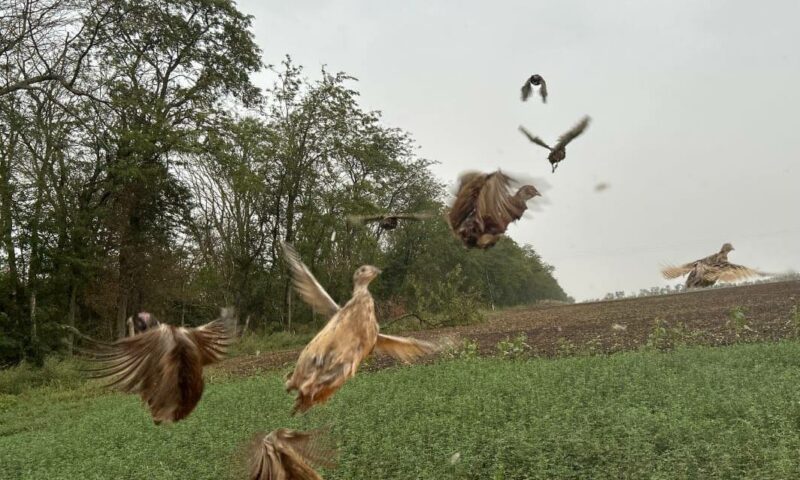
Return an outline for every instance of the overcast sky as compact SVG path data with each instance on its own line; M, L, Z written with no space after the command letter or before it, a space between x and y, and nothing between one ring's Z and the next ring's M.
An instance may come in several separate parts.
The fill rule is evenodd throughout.
M659 274L660 263L683 263L716 252L724 241L734 243L730 261L770 271L800 269L800 183L798 117L800 110L800 2L795 0L763 2L702 0L614 1L580 0L497 2L476 1L283 1L243 0L238 8L254 17L254 31L267 63L277 64L288 53L314 77L321 65L356 76L364 108L382 110L386 124L409 131L420 145L420 156L441 162L433 171L449 184L465 169L489 171L499 168L547 180L546 205L511 227L508 234L520 243L531 243L544 260L556 267L555 275L564 289L578 300L666 284ZM544 150L529 143L517 130L518 124L552 142L587 113L593 120L587 131L567 148L567 158L553 175ZM548 83L548 104L542 104L538 96L522 104L518 92L526 76L541 74ZM603 181L611 186L599 194L593 187ZM267 75L256 77L267 87Z

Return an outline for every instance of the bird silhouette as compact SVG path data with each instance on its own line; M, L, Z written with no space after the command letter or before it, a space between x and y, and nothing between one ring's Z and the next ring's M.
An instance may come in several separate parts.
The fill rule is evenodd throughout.
M534 74L526 80L521 89L521 99L524 103L531 95L533 86L539 86L539 92L542 99L543 103L546 103L548 93L546 83L544 79L539 74Z
M566 147L570 142L583 133L590 123L590 117L585 116L581 121L559 138L555 146L551 147L538 137L532 134L522 126L519 126L519 130L532 142L549 150L548 159L551 164L553 174L559 163L565 159L566 155Z
M433 353L438 349L436 345L416 339L380 334L373 299L367 287L381 272L378 268L365 264L356 270L353 277L353 294L350 300L341 308L321 286L290 244L283 243L284 255L290 269L293 286L302 299L317 313L331 317L325 326L306 346L300 354L295 369L289 376L285 385L287 392L298 391L292 415L306 411L314 405L324 403L350 378L355 375L360 364L374 349L387 354L407 363L422 355Z
M455 199L447 215L447 220L451 230L467 248L487 249L495 245L504 234L509 224L519 219L528 208L527 201L542 194L532 185L523 185L513 195L510 191L511 185L516 181L499 170L488 174L474 171L463 173L459 178L459 184Z
M138 334L111 343L95 342L94 357L92 361L97 367L89 370L94 378L108 378L112 381L107 386L113 386L127 393L138 394L148 406L155 424L175 422L187 417L195 408L204 391L203 367L220 360L233 339L233 310L222 309L220 318L196 328L177 327L161 323ZM142 312L137 317L148 316L147 312Z
M336 449L330 446L327 436L323 430L317 430L306 432L296 431L284 428L280 428L268 433L259 433L254 438L250 449L249 470L249 480L322 480L321 476L316 472L312 466L331 468L335 466Z

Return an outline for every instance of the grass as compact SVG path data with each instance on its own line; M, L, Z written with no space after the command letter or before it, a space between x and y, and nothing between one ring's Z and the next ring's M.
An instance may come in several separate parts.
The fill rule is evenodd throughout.
M187 420L171 426L155 427L136 397L114 394L65 397L49 387L15 396L15 402L0 409L0 479L194 478L199 479L237 478L235 451L255 432L279 427L312 428L329 424L341 450L338 469L323 472L326 479L491 479L746 478L761 479L800 478L800 342L784 342L776 344L745 344L719 348L701 347L681 348L665 353L651 350L613 355L542 360L460 359L423 366L395 368L355 377L326 405L297 418L287 416L293 399L282 391L282 380L277 374L212 382L195 412ZM457 452L459 459L454 465L450 461Z

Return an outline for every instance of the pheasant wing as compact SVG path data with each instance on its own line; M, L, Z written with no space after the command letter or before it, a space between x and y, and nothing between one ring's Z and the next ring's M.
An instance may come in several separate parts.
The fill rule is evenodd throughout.
M532 142L549 150L553 149L542 140L538 137L533 135L522 126L519 126L519 130L528 138L528 140Z
M409 362L421 356L430 354L435 352L439 349L435 344L417 339L381 334L379 334L375 348L379 352L387 354L404 362Z
M310 271L302 261L294 248L286 242L282 244L284 253L291 271L292 281L295 289L304 301L316 312L323 315L330 316L340 309L338 305L329 295L318 282Z
M590 116L585 116L582 120L571 129L564 134L559 138L558 142L553 149L556 150L562 149L569 143L584 132L584 131L588 126L590 122Z

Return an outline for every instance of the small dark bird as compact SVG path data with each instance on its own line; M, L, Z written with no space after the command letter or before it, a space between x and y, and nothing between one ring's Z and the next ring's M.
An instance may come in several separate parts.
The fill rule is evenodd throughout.
M148 329L158 326L159 322L154 316L147 312L141 312L134 316L128 317L127 322L128 336L132 336L136 334L141 333Z
M321 476L313 469L312 465L320 467L333 468L335 464L336 449L330 446L328 439L322 430L316 430L308 432L295 431L283 428L279 428L267 434L263 433L257 434L252 443L249 464L249 480L322 480Z
M511 194L510 190L513 179L499 170L493 173L469 172L463 173L459 178L459 184L455 200L448 213L447 220L451 229L467 248L487 249L495 245L502 237L510 223L520 219L528 207L527 201L541 194L533 185L525 185L519 188L516 193Z
M373 222L379 222L380 229L389 230L394 230L398 225L400 220L421 220L433 218L435 215L428 213L387 213L389 214L365 215L351 215L347 217L348 223L355 224L359 223L362 224Z
M196 328L175 327L167 324L159 324L140 333L111 343L93 342L100 348L94 352L94 361L100 365L91 371L94 378L111 378L109 386L114 386L127 393L139 394L150 410L152 418L156 424L175 422L187 417L195 408L204 391L203 367L220 360L232 341L233 333L233 310L223 308L220 318ZM142 312L136 317L145 319L149 314Z
M554 173L559 163L565 159L566 154L565 147L573 140L584 132L590 121L590 117L586 116L571 129L559 138L555 146L551 147L537 137L528 132L524 127L520 126L519 130L532 142L549 150L548 159L552 167Z
M287 392L298 391L292 414L305 411L317 404L325 403L349 378L354 376L361 362L375 350L388 354L404 362L408 362L422 355L433 353L438 349L436 345L416 339L380 334L373 298L367 287L381 272L378 268L368 265L360 266L353 275L353 297L341 308L322 287L291 246L284 243L283 248L286 260L290 268L293 285L300 297L316 312L330 317L329 321L301 352L294 370L285 383Z
M542 99L543 103L546 103L547 96L548 94L545 80L539 74L534 74L526 80L521 89L521 99L524 103L530 96L532 92L532 86L540 86L539 92Z
M770 274L727 262L727 254L734 249L730 243L724 243L719 252L689 263L679 266L669 266L661 270L665 279L672 279L689 274L685 284L686 288L700 288L714 285L718 281L736 281L758 276L765 276Z

